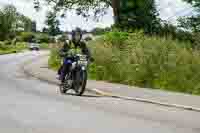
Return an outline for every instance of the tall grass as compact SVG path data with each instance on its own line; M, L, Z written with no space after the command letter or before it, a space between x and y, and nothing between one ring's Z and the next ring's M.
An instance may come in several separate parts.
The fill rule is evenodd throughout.
M55 48L51 49L51 52L48 62L49 67L55 70L56 70L60 67L61 63L61 58L58 53L59 53L59 49L58 48Z
M101 39L91 42L90 46L92 50L92 53L95 59L95 63L90 67L90 74L93 79L102 80L137 86L151 88L168 90L173 91L183 92L191 94L200 94L200 51L196 50L190 48L190 44L163 38L151 37L147 37L141 32L129 33L131 34L120 32L112 32L107 34Z
M40 45L40 49L49 49L50 47L49 48L49 43L41 43Z

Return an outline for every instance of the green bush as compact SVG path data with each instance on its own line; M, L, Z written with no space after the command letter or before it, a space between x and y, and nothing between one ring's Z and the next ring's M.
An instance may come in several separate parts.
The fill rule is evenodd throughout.
M103 41L93 41L91 47L93 55L95 59L95 63L90 68L90 74L93 79L104 80L125 84L138 86L143 87L183 92L191 94L200 94L200 52L189 47L192 45L188 43L184 43L170 39L161 38L153 37L149 37L145 36L142 32L135 32L130 34L121 32L112 32L105 35Z
M50 37L46 34L40 34L36 36L36 39L41 43L49 43L50 39Z
M200 33L198 31L197 33L193 33L192 40L193 38L193 47L197 49L200 49Z
M32 41L33 37L34 39L35 37L34 33L30 32L22 32L19 38L20 38L20 40L24 42L28 42Z
M7 46L5 42L0 42L0 50L3 50L1 51L6 50L9 48L8 45Z
M124 43L125 44L124 42L128 39L128 33L124 32L109 32L111 33L107 33L105 37L104 35L104 39L106 43L107 41L107 44L116 46L120 48L121 46L122 48Z
M40 43L40 48L43 49L49 49L49 44L47 43Z
M16 43L16 45L13 45L9 44L9 45L4 42L0 42L0 54L6 54L20 52L23 50L27 48L27 44L24 42Z
M26 42L17 42L15 47L14 45L13 48L13 49L17 49L15 50L20 51L28 48L28 46Z
M37 33L27 32L23 32L19 34L16 38L17 41L20 42L28 42L35 41L39 43L48 43L52 40L47 34L39 33L35 34Z

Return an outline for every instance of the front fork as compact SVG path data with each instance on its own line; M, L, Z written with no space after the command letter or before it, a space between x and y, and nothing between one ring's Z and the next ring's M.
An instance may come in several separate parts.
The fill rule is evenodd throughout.
M82 74L81 76L82 72L82 71L86 71L86 68L82 66L78 66L72 73L72 77L73 81L72 79L73 83L73 89L78 89L77 85L78 87L83 79L82 78Z

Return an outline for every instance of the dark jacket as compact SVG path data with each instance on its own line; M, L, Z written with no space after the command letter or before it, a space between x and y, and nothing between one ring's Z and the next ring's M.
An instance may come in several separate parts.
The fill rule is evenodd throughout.
M89 49L84 41L80 41L79 44L79 45L74 44L72 41L68 41L70 42L65 42L64 46L63 47L59 52L61 57L66 57L64 58L71 57L72 56L69 51L74 48L75 49L80 48L82 53L83 54L88 56L88 58L91 58L91 53ZM74 46L75 47L72 46L73 44Z

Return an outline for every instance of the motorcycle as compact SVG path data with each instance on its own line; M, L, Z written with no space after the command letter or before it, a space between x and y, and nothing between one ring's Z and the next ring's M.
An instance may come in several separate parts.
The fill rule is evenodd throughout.
M79 96L83 95L84 91L85 92L87 81L87 70L89 62L87 57L86 55L76 54L77 55L73 56L73 62L72 59L65 59L63 63L65 64L69 64L71 67L70 66L70 71L68 73L65 77L65 79L64 83L60 85L60 92L63 94L67 92L69 90L74 90L76 95Z

